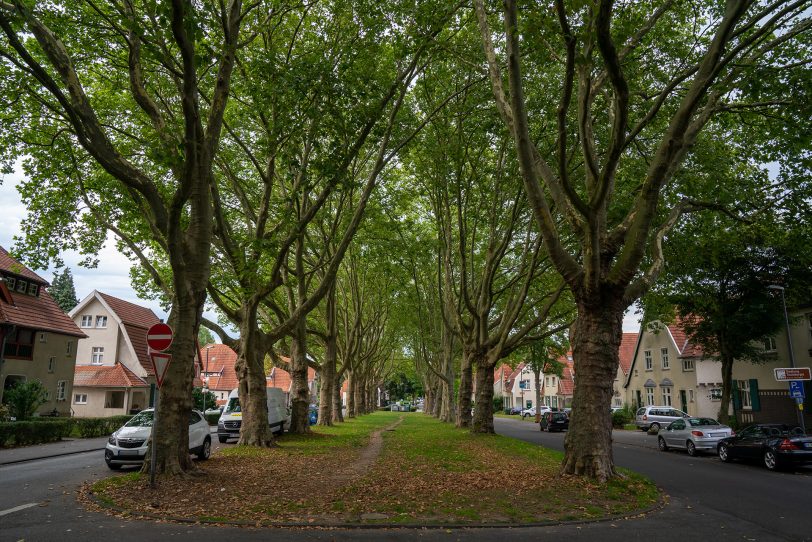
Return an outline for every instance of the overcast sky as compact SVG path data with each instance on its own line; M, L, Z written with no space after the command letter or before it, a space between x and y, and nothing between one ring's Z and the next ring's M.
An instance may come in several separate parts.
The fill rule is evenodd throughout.
M62 258L73 274L77 297L81 300L95 289L116 297L150 308L161 318L165 320L167 316L157 302L138 298L131 286L129 275L130 261L116 250L114 242L109 237L105 247L99 255L99 266L93 270L78 266L78 262L83 258L77 253L69 251L62 254ZM16 184L22 179L20 171L3 178L0 187L0 245L7 250L12 251L14 237L21 234L20 225L26 213L25 207L20 201L20 196L16 189ZM628 311L622 325L625 332L635 332L639 330L639 318ZM32 269L50 283L53 278L53 269ZM206 313L207 317L214 319L213 313Z

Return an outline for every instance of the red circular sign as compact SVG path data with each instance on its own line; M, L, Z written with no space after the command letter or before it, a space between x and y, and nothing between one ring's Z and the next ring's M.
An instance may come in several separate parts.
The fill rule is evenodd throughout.
M166 324L162 323L158 323L149 328L147 335L147 344L152 350L159 351L164 351L171 345L173 338L173 330Z

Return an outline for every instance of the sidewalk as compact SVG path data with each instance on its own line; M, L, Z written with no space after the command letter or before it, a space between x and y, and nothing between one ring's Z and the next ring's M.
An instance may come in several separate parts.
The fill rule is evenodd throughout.
M7 449L0 449L0 465L15 463L26 461L93 451L99 451L103 450L107 441L108 437L103 437L84 439L66 439L58 442Z

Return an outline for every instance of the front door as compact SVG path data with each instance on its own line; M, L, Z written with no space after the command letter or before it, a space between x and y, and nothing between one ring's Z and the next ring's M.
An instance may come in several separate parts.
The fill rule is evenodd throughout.
M680 390L680 395L681 409L682 411L687 413L688 411L687 395L687 391L685 390Z

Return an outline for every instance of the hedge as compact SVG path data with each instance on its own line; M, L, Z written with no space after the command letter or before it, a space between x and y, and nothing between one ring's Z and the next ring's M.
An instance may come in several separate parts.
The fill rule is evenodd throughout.
M50 418L46 417L34 418L25 421L5 422L0 422L0 447L40 444L57 441L70 436L75 433L82 438L89 438L107 436L127 422L133 416L125 415L103 418Z
M216 413L210 414L203 414L206 419L209 425L217 425L221 415L220 411Z

